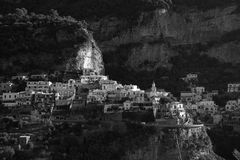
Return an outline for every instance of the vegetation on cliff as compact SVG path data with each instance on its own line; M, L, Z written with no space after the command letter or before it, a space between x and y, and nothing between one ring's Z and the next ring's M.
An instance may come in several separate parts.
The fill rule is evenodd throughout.
M58 15L57 11L51 10L49 14L45 15L41 14L29 13L26 9L16 9L15 13L11 13L4 15L0 15L0 72L5 74L21 72L39 72L44 71L46 72L56 70L65 70L66 64L70 58L75 58L79 49L84 42L93 41L91 35L86 29L86 23L83 21L78 21L73 18L69 16L63 17Z
M102 18L106 16L115 16L120 18L129 19L133 19L141 13L147 11L155 9L159 7L166 7L172 1L168 0L120 0L116 1L108 0L80 0L82 1L76 0L50 0L52 1L44 0L22 0L18 2L4 0L4 2L1 2L1 8L0 6L1 11L7 13L12 12L14 8L21 7L25 7L31 11L43 13L51 9L57 9L61 14L70 15L77 18L82 19L97 19Z
M224 7L228 5L235 4L240 4L238 0L173 0L174 8L177 9L182 8L180 7L187 8L185 7L192 8L202 10L206 10L219 7Z
M156 130L152 127L146 127L141 125L128 123L106 124L95 122L95 124L76 125L71 127L67 125L61 126L57 126L56 130L50 136L49 145L53 160L64 159L80 159L85 160L89 159L94 160L113 160L111 159L120 160L125 155L127 151L133 151L137 149L147 145L149 136L150 136L156 133ZM108 125L112 125L110 131Z

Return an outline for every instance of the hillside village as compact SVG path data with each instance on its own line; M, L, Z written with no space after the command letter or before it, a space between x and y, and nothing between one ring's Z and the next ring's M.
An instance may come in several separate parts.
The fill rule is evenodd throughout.
M65 76L60 80L58 72L51 74L29 74L23 73L10 77L1 77L1 86L0 90L1 94L1 116L0 125L1 135L0 142L3 146L10 146L19 151L29 149L33 145L44 145L35 140L44 133L49 126L66 123L71 124L88 122L89 120L122 122L120 121L127 121L137 123L144 125L156 125L164 127L200 127L204 125L210 127L218 126L223 127L225 126L232 127L234 131L240 133L240 97L237 97L240 90L240 84L228 84L226 92L220 94L226 94L235 95L236 98L227 100L224 106L217 105L217 97L222 97L217 90L207 91L204 86L198 86L198 74L190 73L180 79L190 86L188 91L182 91L179 97L175 97L169 92L162 89L158 89L153 80L151 89L145 90L140 89L137 85L131 84L126 85L110 79L108 76L102 75L91 69L84 69L82 74L76 79L68 79L72 73L65 73ZM0 148L4 151L4 147Z

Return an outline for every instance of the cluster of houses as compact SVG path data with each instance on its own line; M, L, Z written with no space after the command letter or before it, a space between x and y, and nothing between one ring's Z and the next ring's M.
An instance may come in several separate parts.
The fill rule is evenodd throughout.
M12 79L15 80L25 81L26 85L25 90L18 92L12 92L11 88L14 84L10 82L2 83L1 93L2 105L10 110L16 110L31 107L38 110L43 117L51 118L53 120L65 120L69 115L73 116L75 111L91 105L102 105L104 114L128 112L150 112L156 116L157 110L160 110L162 104L160 102L161 98L169 98L172 94L163 90L158 90L153 82L151 90L142 90L136 85L123 85L118 83L117 81L111 80L106 76L97 74L93 71L86 69L78 79L70 79L66 82L54 82L48 81L46 74L26 76L13 76ZM184 108L178 105L176 105L170 102L166 105L169 111L173 116L178 115L182 116L185 112ZM179 110L180 114L175 114L179 107ZM173 114L172 107L175 110Z
M195 74L188 74L184 79L189 85L190 91L185 91L181 92L180 97L180 102L184 104L186 110L190 111L192 114L194 110L194 112L201 116L210 116L211 119L213 124L231 125L234 128L236 128L236 131L240 131L240 97L235 99L227 100L225 106L220 106L216 105L214 100L213 98L214 96L218 96L219 94L218 90L214 90L210 92L206 90L204 86L198 86L193 83L192 84L192 80L197 81L197 75L193 76ZM240 92L240 83L231 83L233 84L228 84L227 89L227 91L223 94L230 94L234 95L234 94L238 95Z
M205 87L199 86L195 87L193 87L192 86L191 91L184 91L180 93L180 101L184 104L186 108L192 110L196 110L196 111L201 113L206 112L215 113L218 109L218 107L213 100L213 96L218 94L217 91L209 92L207 92L205 91Z
M54 81L49 81L46 74L33 75L29 76L23 75L13 76L10 81L1 82L0 89L1 107L12 111L6 115L0 115L0 125L0 130L11 123L5 123L3 119L10 116L15 117L14 122L19 120L26 121L31 125L31 130L35 127L39 129L47 123L80 122L87 120L81 113L92 106L102 109L103 120L131 120L145 122L152 116L154 123L160 125L166 125L193 124L192 119L207 116L212 120L211 123L216 125L223 124L233 126L236 131L240 131L240 98L227 101L225 106L220 106L216 105L213 97L219 95L218 90L207 91L205 87L197 85L199 75L190 73L181 79L189 84L189 90L180 92L180 97L176 98L169 92L157 88L154 82L149 90L142 90L136 84L124 85L108 78L108 76L98 74L91 70L87 69L77 78L68 79L64 82ZM12 137L10 134L17 135L18 143L21 147L19 149L29 146L29 142L34 141L34 137L41 137L41 135L37 130L35 136L21 133L8 133ZM25 88L18 92L13 92L14 84L15 81L22 81L26 83ZM240 85L236 84L229 84L227 92L231 93L240 92ZM208 124L210 122L204 122ZM1 131L0 138L1 140Z
M151 112L156 120L169 117L183 121L185 121L187 116L187 112L193 112L199 115L211 115L214 123L220 123L224 117L222 111L219 106L215 104L213 97L219 94L217 90L214 90L210 92L206 91L205 87L196 85L198 81L198 74L189 73L182 80L189 84L189 91L182 91L178 100L169 93L162 89L157 89L154 81L150 90L142 90L136 85L124 85L108 78L108 76L98 74L89 69L85 69L80 77L76 79L69 79L65 82L49 82L46 74L32 75L30 76L24 75L13 76L11 81L1 83L0 89L2 105L11 110L22 108L32 107L37 110L43 115L54 120L64 120L78 110L93 105L99 105L103 106L103 113L107 115L115 113L122 114L128 112L140 113L147 112ZM225 112L229 113L240 109L240 99L231 100L226 103ZM12 88L15 80L26 82L25 90L18 92L12 92ZM239 92L240 84L229 84L228 87L227 92Z

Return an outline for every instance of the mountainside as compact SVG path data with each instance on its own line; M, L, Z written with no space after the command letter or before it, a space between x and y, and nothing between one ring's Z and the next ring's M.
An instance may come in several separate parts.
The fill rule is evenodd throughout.
M91 33L88 32L85 26L84 22L78 21L69 16L67 17L62 17L54 10L48 15L29 13L24 9L17 9L15 13L8 14L0 17L0 66L0 71L5 74L21 72L45 72L57 70L80 71L84 68L91 68L96 69L100 74L104 69L101 52L92 37Z
M123 83L135 83L139 85L143 88L147 88L154 79L158 86L162 87L174 92L181 86L177 81L177 77L180 77L189 72L197 72L206 77L201 81L201 84L206 84L208 89L218 89L224 87L230 81L239 81L240 77L239 63L240 59L239 49L240 45L239 41L240 17L239 7L240 3L238 0L138 0L121 0L117 1L107 0L54 0L50 1L44 0L5 0L1 2L0 8L2 13L12 12L17 7L24 7L30 11L38 13L47 13L51 9L57 9L60 14L65 15L70 15L78 19L87 21L89 30L93 31L93 36L103 54L103 59L106 72L112 78L120 81Z

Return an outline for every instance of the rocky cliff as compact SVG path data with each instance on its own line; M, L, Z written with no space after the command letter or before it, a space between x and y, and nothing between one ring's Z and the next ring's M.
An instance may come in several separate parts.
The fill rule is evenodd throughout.
M70 17L60 17L57 12L53 10L47 15L31 13L27 13L27 10L23 9L17 9L15 13L8 14L0 17L0 50L1 54L0 65L0 72L6 74L20 72L45 72L57 70L80 71L85 67L94 69L100 73L104 70L102 59L102 55L91 34L85 27L84 22L78 21Z
M229 4L223 7L217 7L204 10L192 7L185 7L184 9L177 6L174 9L174 0L169 8L157 8L153 10L141 13L137 18L135 24L131 24L129 28L129 22L113 17L109 17L102 19L96 23L90 23L90 27L95 31L96 37L99 37L100 41L100 47L105 55L109 52L115 53L122 50L120 48L134 44L126 50L127 60L123 65L135 70L155 70L160 66L168 67L170 58L182 52L196 54L198 54L194 50L198 45L202 45L201 49L197 51L200 54L204 54L217 59L222 62L238 63L240 61L239 48L239 38L235 35L239 34L240 22L240 14L238 11L238 4ZM180 47L190 46L186 49L180 51ZM150 66L143 63L147 61L153 65Z
M53 0L50 2L46 0L3 0L0 7L2 13L12 12L17 7L24 7L31 11L38 13L46 13L51 9L57 9L62 15L70 15L78 19L85 19L88 24L88 29L92 31L102 53L106 72L113 79L119 80L124 83L135 83L139 85L143 88L147 88L154 79L159 87L168 89L169 91L176 92L181 85L176 79L189 72L197 72L203 75L204 78L200 80L201 85L205 85L210 89L217 89L222 88L230 81L237 81L240 79L239 72L239 63L240 59L239 50L239 37L240 17L239 6L240 4L238 0L142 0L120 0L116 1L108 0Z
M192 129L186 130L182 129L178 130L164 129L158 130L156 134L150 137L147 145L136 150L127 152L126 156L122 159L127 160L167 160L165 159L172 160L180 160L178 159L189 160L197 159L206 160L224 160L215 154L212 149L212 145L210 140L204 128L199 128L197 129Z

